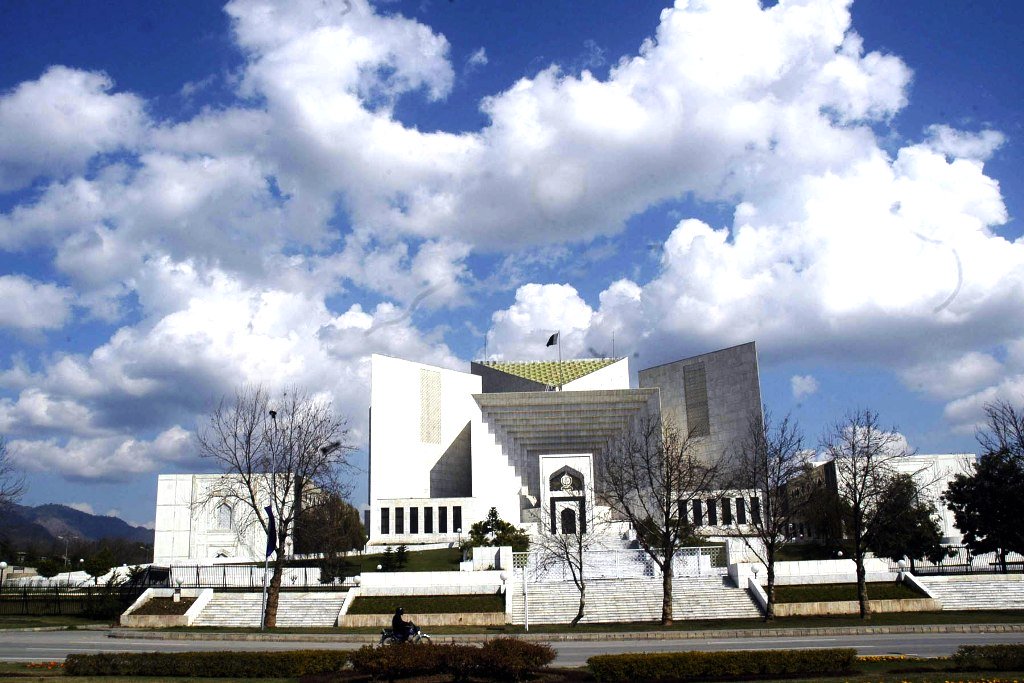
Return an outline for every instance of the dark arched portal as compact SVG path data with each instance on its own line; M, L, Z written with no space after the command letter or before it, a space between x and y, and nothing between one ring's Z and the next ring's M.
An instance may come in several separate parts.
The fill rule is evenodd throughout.
M560 516L560 522L561 534L566 535L575 535L577 532L577 518L576 511L571 508L567 507L562 509Z

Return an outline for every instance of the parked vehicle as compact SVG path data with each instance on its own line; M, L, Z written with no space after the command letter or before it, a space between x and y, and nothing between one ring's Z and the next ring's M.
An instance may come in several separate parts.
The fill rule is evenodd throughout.
M428 645L431 641L430 636L426 634L416 625L412 624L410 630L410 634L405 638L396 634L392 628L386 628L382 629L381 634L380 645L390 645L406 643L418 644L423 643Z

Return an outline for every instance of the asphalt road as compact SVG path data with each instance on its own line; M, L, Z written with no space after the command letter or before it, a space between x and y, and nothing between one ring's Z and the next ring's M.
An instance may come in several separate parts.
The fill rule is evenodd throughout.
M701 650L786 649L815 649L837 647L855 647L860 654L901 654L931 656L951 654L960 644L1015 643L1024 642L1024 633L996 633L990 634L950 633L946 634L874 634L870 635L687 639L683 640L629 640L558 642L553 644L558 653L556 664L566 666L580 666L592 655L610 653ZM316 649L355 649L361 646L357 643L246 641L218 641L212 637L201 640L170 640L111 638L103 631L0 632L0 661L49 661L60 660L70 653L88 653L122 651L144 652L151 651L175 652L188 651L250 651Z

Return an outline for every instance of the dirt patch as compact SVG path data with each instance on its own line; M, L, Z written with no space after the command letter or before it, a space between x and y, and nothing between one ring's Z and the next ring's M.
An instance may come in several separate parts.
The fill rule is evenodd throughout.
M174 602L172 598L155 598L151 599L140 608L132 613L132 615L145 616L159 616L184 615L196 600L194 597L182 597L179 602Z

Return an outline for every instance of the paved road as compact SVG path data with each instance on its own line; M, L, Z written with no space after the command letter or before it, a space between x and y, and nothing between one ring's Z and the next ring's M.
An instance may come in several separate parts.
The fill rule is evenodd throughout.
M1024 633L999 633L987 634L951 633L947 634L884 634L810 637L715 638L678 640L633 640L558 642L553 644L558 653L557 664L565 666L582 665L591 655L627 652L656 651L766 649L816 649L834 647L855 647L860 654L887 654L894 653L930 656L950 654L961 644L1024 642ZM0 632L0 661L51 661L63 659L69 653L88 653L118 651L237 651L315 649L356 649L359 643L244 641L218 641L211 638L202 640L169 640L110 638L102 631L12 632Z

